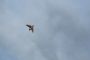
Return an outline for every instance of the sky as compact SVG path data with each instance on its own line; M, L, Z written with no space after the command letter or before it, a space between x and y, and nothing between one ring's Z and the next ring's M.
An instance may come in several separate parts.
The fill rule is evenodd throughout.
M90 60L90 27L89 29L90 21L90 10L89 5L90 7L90 1L88 0L0 0L0 60ZM26 26L26 24L30 24L34 25L34 33L30 32Z

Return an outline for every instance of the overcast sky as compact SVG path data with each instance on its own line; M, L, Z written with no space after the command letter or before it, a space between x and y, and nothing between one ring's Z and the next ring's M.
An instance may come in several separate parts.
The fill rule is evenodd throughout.
M90 22L90 1L88 0L0 0L0 60L90 60ZM34 33L30 32L28 29L28 27L24 26L27 24L33 24L35 29Z

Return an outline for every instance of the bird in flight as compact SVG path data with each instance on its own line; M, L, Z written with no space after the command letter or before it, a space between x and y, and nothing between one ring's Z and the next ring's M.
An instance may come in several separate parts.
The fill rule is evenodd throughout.
M32 30L30 31L34 32L34 25L28 25L28 24L25 26L29 27L29 31Z

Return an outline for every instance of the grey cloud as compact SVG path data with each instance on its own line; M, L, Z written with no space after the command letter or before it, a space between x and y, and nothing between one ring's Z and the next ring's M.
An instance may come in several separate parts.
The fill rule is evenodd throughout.
M71 60L69 59L73 60L75 59L75 60L77 59L78 60L82 59L81 60L83 59L83 60L89 58L90 55L88 54L89 52L89 50L87 52L88 47L89 49L88 44L90 44L87 42L90 42L89 38L90 36L90 30L89 32L86 28L85 30L85 26L81 26L83 25L79 23L83 21L80 21L80 17L78 16L78 12L77 14L75 13L76 14L72 13L68 13L69 11L68 12L66 8L66 11L64 7L64 9L57 9L60 8L56 6L55 8L53 7L52 7L53 5L49 7L50 8L48 13L47 13L49 18L47 22L48 26L47 26L49 30L50 28L49 32L53 31L51 32L53 33L46 33L49 35L45 36L45 34L41 40L43 40L41 43L41 41L38 43L36 44L40 45L37 47L40 47L41 51L42 52L44 56L46 56L48 60L58 60L56 56L55 58L56 55L55 55L57 51L57 48L59 48L61 51L59 51L60 53L62 50L63 54L61 55L65 54L67 55L67 59L65 56L64 59L67 60ZM56 41L53 40L57 34L59 35L63 33L66 37L63 37L62 39L58 37L59 38L54 40ZM57 47L57 45L61 45L63 46L59 46ZM57 41L58 43L58 44L54 42ZM85 59L81 58L82 57L83 57L84 55L84 58ZM48 54L45 52L49 52ZM62 42L61 44L59 43ZM71 58L72 57L74 58Z

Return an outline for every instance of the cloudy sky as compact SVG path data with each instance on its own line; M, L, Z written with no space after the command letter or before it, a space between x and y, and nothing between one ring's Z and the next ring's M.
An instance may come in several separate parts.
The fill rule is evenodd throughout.
M0 0L0 60L90 60L90 30L89 26L90 20L90 1L88 0ZM33 24L35 29L34 33L28 31L28 27L24 26L27 24Z

